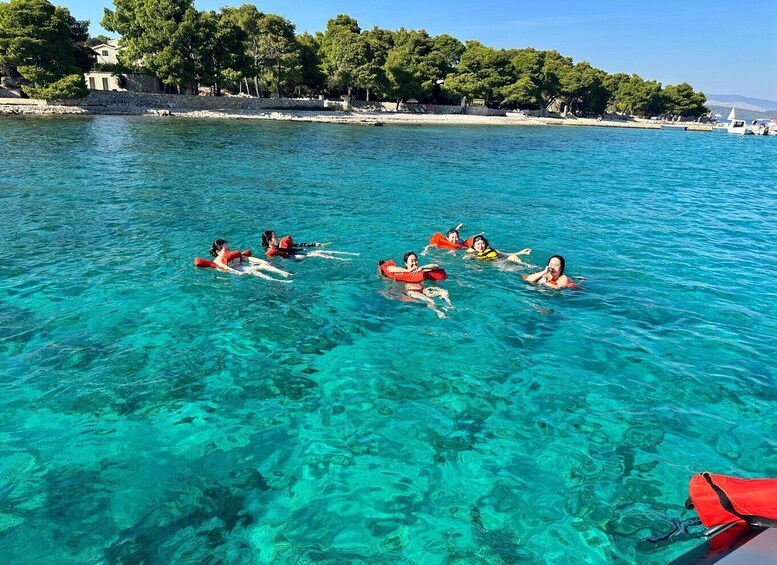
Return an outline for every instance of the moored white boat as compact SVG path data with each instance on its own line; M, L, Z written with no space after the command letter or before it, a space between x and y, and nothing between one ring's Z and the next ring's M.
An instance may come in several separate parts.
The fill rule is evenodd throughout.
M731 134L742 135L752 134L753 132L748 130L747 123L743 120L736 118L735 108L733 106L728 116L729 123L726 128L727 132Z
M741 135L750 135L754 133L750 130L749 130L744 120L735 120L730 122L726 129L728 133L732 134Z
M758 123L755 120L752 125L746 127L748 128L749 132L755 135L767 135L769 130L769 126L764 123Z

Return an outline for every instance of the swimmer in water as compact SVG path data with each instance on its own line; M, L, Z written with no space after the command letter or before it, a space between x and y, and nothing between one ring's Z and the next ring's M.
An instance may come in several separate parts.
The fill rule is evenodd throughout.
M431 248L438 248L454 250L471 248L474 238L477 236L471 236L465 240L461 240L459 231L463 225L461 222L457 226L447 231L445 236L443 237L441 233L435 233L430 239L430 243L423 250L421 255L425 255Z
M570 284L574 285L564 273L565 267L565 261L563 257L559 255L553 255L550 258L546 267L542 271L523 277L527 282L546 286L550 288L559 289L568 287Z
M266 253L267 257L272 257L277 256L283 258L301 260L306 257L317 257L342 261L351 261L347 258L339 257L336 255L345 255L358 256L358 253L314 249L303 253L303 249L323 247L329 244L316 242L308 243L294 243L290 235L279 239L273 230L266 230L262 235L262 246L267 249Z
M436 306L435 298L439 298L447 304L446 309L452 308L452 304L450 300L448 291L438 287L424 287L423 283L420 282L416 283L405 283L405 291L408 296L414 299L422 301L442 319L448 316ZM391 273L417 273L421 271L429 271L440 267L436 264L431 264L420 266L418 260L418 256L413 252L409 252L404 255L403 260L405 268L399 267L394 265L387 267L387 271Z
M292 274L274 266L267 261L247 255L231 256L233 255L226 240L218 239L213 242L210 253L214 260L213 262L220 271L229 272L241 275L248 274L277 282L289 283L293 281L276 279L265 274L260 271L266 271L274 273L287 278Z
M467 255L463 258L475 258L485 260L505 259L505 260L517 263L523 263L519 256L522 255L528 255L532 252L531 248L526 248L520 251L512 253L507 253L499 251L491 247L483 235L476 235L473 240L472 247L467 250Z

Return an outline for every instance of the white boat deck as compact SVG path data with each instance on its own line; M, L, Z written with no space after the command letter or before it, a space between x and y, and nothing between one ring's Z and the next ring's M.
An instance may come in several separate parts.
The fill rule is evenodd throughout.
M717 565L772 565L777 564L777 529L772 528L765 531L735 550L734 552L717 561Z

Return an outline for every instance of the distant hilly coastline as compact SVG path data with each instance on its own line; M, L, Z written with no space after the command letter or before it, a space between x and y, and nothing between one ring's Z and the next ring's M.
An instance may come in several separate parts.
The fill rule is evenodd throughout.
M712 106L730 108L732 107L753 112L772 114L777 113L777 102L772 100L751 98L739 95L710 94L706 94L707 100L706 105L712 109Z
M764 112L759 112L740 108L736 108L736 118L750 122L753 120L768 120L777 115L777 110L773 110ZM725 121L731 110L731 102L724 106L720 106L708 103L706 105L717 119L721 121Z

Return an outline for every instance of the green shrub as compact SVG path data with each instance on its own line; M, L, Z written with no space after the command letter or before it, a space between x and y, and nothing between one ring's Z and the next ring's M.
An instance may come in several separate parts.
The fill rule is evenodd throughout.
M71 100L80 99L86 96L88 92L83 75L79 74L70 74L54 82L38 87L29 86L24 88L25 92L31 97L49 101L54 100Z

